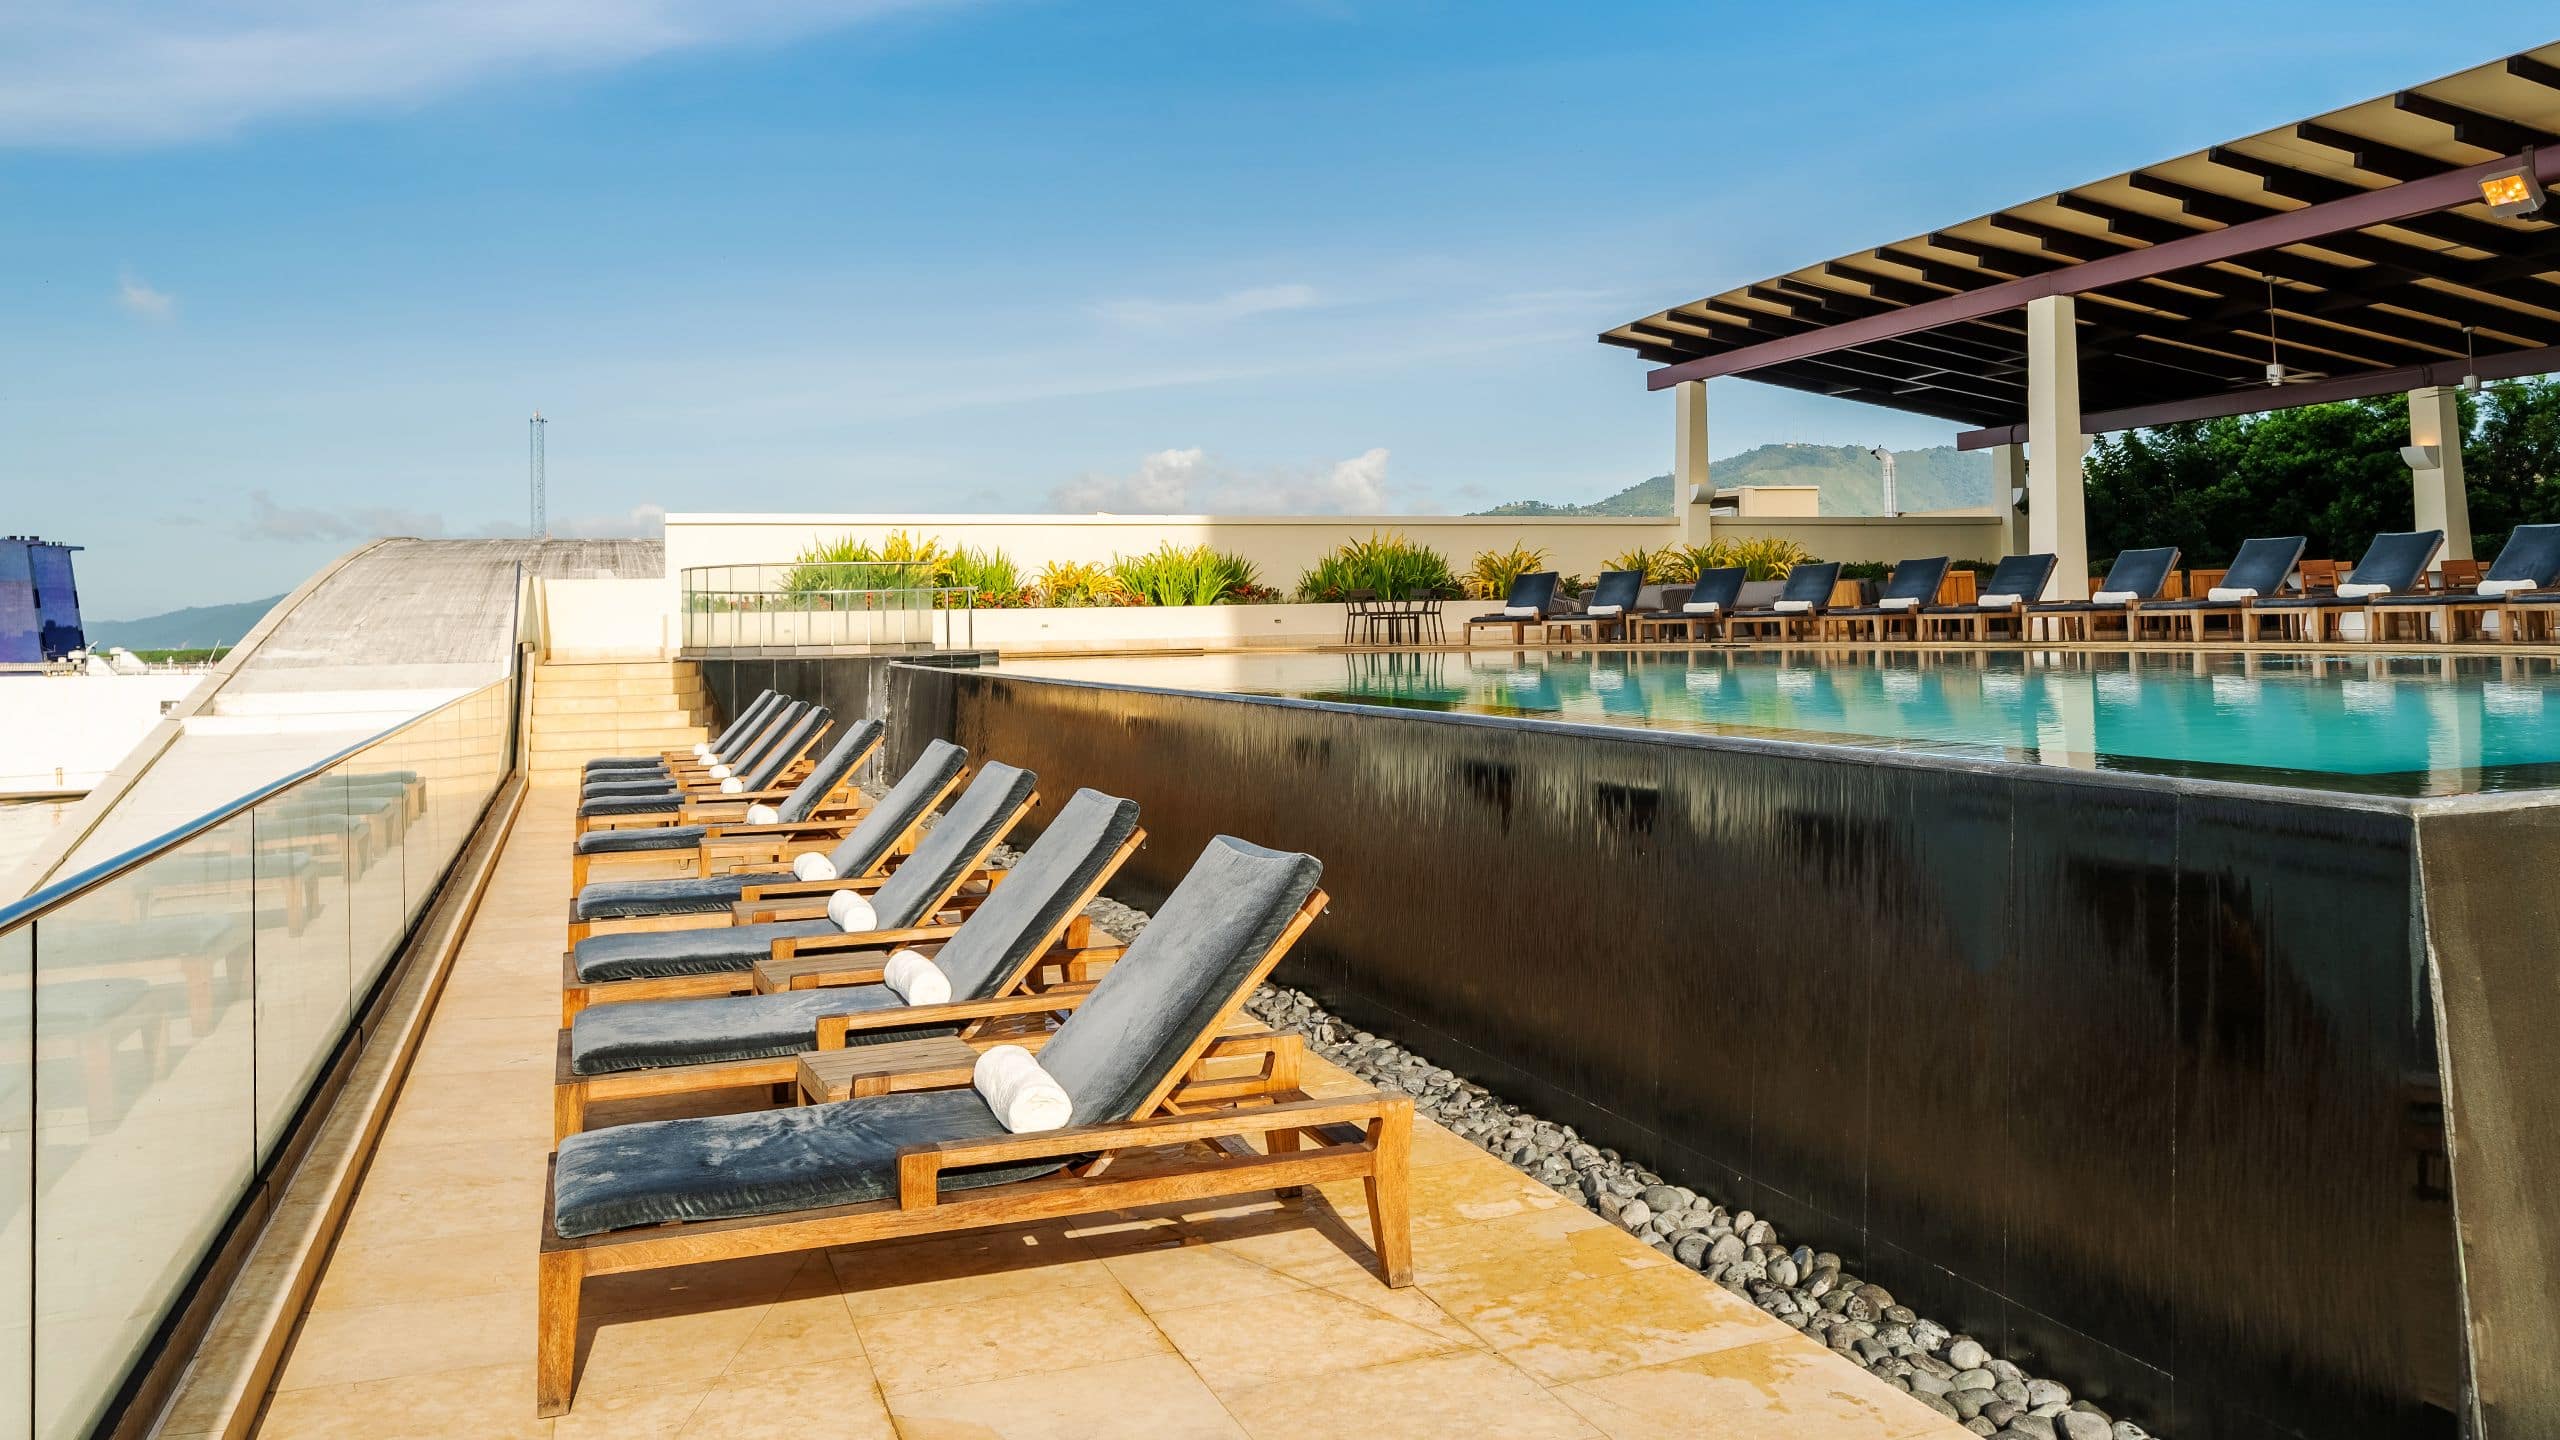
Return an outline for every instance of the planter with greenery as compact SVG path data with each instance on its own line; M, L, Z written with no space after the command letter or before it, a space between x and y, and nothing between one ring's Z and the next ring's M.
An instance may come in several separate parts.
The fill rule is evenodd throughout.
M1410 541L1400 534L1373 532L1367 539L1348 542L1323 557L1297 580L1296 597L1301 602L1340 603L1353 593L1364 591L1380 599L1398 600L1458 598L1462 592L1445 556L1436 550Z

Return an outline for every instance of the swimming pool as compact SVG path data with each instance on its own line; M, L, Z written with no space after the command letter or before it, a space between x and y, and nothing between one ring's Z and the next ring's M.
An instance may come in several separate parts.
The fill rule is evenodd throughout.
M1832 655L1702 648L1656 651L1286 653L1006 661L1010 673L1158 687L1888 748L1932 754L2410 796L2458 795L2560 787L2560 665L2530 657L2156 652L1920 652Z

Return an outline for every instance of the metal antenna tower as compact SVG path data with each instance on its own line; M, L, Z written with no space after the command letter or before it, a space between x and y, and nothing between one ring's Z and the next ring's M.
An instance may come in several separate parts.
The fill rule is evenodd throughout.
M547 423L537 410L530 419L530 505L531 511L530 534L537 539L548 539L545 466L545 428Z

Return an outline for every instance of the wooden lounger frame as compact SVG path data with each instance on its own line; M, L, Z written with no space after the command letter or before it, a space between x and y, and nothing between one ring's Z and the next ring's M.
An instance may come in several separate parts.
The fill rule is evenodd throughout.
M1293 1196L1309 1185L1358 1178L1365 1183L1375 1253L1386 1285L1411 1285L1409 1185L1412 1101L1408 1095L1376 1093L1317 1100L1286 1089L1201 1112L1181 1113L1170 1099L1208 1052L1224 1024L1325 906L1326 896L1314 891L1175 1063L1167 1068L1127 1121L1046 1132L916 1145L899 1153L893 1193L868 1203L726 1220L675 1222L566 1240L553 1229L557 1154L548 1166L540 1238L536 1356L537 1414L566 1414L574 1396L582 1288L586 1277L832 1247L903 1236L939 1234L1270 1190ZM1053 1158L1069 1160L1060 1174L942 1194L939 1181L945 1169ZM1143 1175L1115 1179L1110 1170L1120 1151L1172 1148L1181 1158ZM1248 1147L1252 1136L1263 1137L1265 1152Z
M742 895L816 895L822 908L825 896L835 889L853 888L854 882L886 875L892 861L911 852L923 819L936 813L972 772L964 766L931 795L876 864L859 876L824 882L787 881L760 887L749 887ZM593 934L702 927L731 923L727 909L681 914L582 921L575 918L573 890L572 918L568 924L568 940L571 945ZM1008 832L1024 811L1019 810L1005 828ZM1025 806L1038 803L1036 792Z
M771 787L725 795L718 788L722 781L709 777L708 768L694 763L668 765L667 775L672 782L677 803L671 809L604 815L576 814L578 834L594 829L643 828L678 822L694 804L726 802L744 804L786 798L791 788L815 768L809 753L843 721L833 721L817 727L790 750ZM576 803L583 805L585 782L582 778Z
M1143 828L1134 830L1031 947L1027 956L985 998L821 1017L816 1025L816 1049L843 1049L852 1031L958 1024L962 1040L1001 1040L989 1028L995 1020L1069 1011L1080 1003L1100 969L1125 952L1114 936L1098 947L1085 909L1144 842ZM564 996L564 1017L555 1055L554 1142L583 1128L586 1109L593 1102L790 1082L797 1063L797 1055L740 1061L722 1061L584 1076L571 1071L571 1009ZM744 972L680 978L727 984L723 994L878 984L889 951L904 946L936 951L959 927L940 927L934 936L908 934L820 936L816 945L785 936L774 941L772 958L793 972L779 975L765 963ZM1017 1009L1012 1002L1036 995L1051 1002L1046 1009ZM1038 983L1043 969L1059 971L1059 984L1045 987ZM590 986L585 1004L598 1003L593 993L610 986ZM789 964L806 955L824 964ZM655 981L628 981L614 984L651 986ZM640 998L606 995L605 1000Z

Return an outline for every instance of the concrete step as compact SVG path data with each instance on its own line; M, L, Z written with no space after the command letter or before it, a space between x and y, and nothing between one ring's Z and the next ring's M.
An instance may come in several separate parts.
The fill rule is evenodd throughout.
M647 729L702 729L705 717L689 707L634 706L607 711L537 714L533 727L537 735L580 735L611 734Z
M671 750L684 750L709 736L702 728L688 727L641 728L569 735L535 733L528 749L529 756L571 755L583 760L598 755L645 755Z
M629 679L658 677L699 678L699 667L695 662L682 660L654 660L656 661L542 662L537 664L535 673L537 681L547 677L566 679Z
M671 681L665 678L606 678L537 679L533 690L537 702L544 699L650 697L678 697L690 701L701 701L707 693L698 681Z
M604 714L651 709L683 709L700 718L708 715L708 697L699 690L627 695L559 695L537 690L532 701L533 713L538 719L559 716Z

